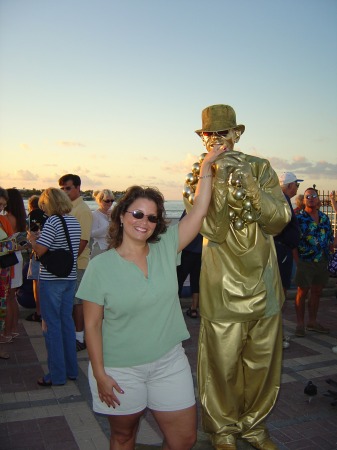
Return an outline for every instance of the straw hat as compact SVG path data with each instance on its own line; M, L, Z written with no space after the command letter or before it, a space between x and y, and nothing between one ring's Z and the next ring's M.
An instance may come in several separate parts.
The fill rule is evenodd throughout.
M202 132L207 131L212 132L229 130L230 129L235 129L239 130L242 134L245 130L245 126L241 124L239 125L236 124L236 114L234 110L231 106L227 105L220 104L218 105L213 105L205 108L202 112L202 129L194 131L200 136Z

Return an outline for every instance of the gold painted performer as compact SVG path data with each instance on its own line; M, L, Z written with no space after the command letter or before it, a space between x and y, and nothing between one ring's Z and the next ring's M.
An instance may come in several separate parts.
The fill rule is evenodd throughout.
M268 450L277 449L264 424L264 420L274 406L280 386L282 347L281 309L284 299L284 295L278 268L273 236L280 233L291 218L290 209L280 187L278 177L267 160L252 156L233 150L245 129L245 125L237 125L235 111L229 105L213 105L202 110L202 128L196 131L208 151L215 146L226 146L227 151L217 158L212 169L213 183L211 203L201 231L208 242L203 251L200 285L200 311L201 319L198 362L198 380L204 430L211 435L212 443L215 449L236 449L236 438L242 438L258 449ZM198 175L205 153L187 176L183 194L187 211L192 209L194 191L198 181Z

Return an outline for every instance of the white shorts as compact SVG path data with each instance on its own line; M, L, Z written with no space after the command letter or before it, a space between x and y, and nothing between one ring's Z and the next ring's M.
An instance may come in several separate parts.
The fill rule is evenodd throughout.
M190 407L195 404L195 396L192 376L190 366L181 343L180 343L162 357L151 363L125 368L113 368L105 367L105 371L110 377L114 378L124 392L124 395L114 391L121 403L114 408L108 407L105 403L101 401L98 395L96 380L93 375L91 364L89 363L88 373L90 386L93 399L93 410L98 413L110 415L124 415L133 414L141 411L148 407L152 410L159 411L176 411Z
M19 251L15 252L19 262L15 265L14 266L14 276L11 280L11 288L16 288L20 287L23 283L23 273L22 275L23 269L23 259L21 251Z

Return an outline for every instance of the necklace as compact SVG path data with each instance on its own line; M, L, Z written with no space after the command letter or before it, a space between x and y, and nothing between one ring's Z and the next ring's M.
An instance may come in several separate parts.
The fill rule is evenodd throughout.
M230 176L228 181L229 185L229 191L235 202L236 203L235 208L229 204L229 218L233 225L233 228L237 231L244 229L249 224L258 221L258 215L252 206L252 202L247 195L245 190L242 185L242 180L240 175L236 176L234 171ZM193 205L195 192L199 179L200 169L203 161L207 153L202 153L199 157L199 161L192 165L192 171L186 175L183 191L183 196L188 200L191 205ZM214 174L214 164L212 167L212 174ZM236 210L239 208L238 213Z

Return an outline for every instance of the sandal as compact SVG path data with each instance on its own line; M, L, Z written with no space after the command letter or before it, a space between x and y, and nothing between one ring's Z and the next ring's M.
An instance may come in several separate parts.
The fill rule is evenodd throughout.
M5 360L9 359L10 355L6 352L2 351L0 353L0 359L5 359Z
M13 337L11 336L6 336L2 334L1 336L0 334L0 344L4 344L11 343L13 341Z
M87 348L86 345L85 341L81 342L76 339L76 351L78 352L86 349Z
M27 316L25 320L33 322L42 322L42 320L41 315L40 315L36 312L33 313L28 316Z
M198 311L196 309L188 308L186 312L186 315L190 317L191 318L198 318L199 316Z
M46 387L50 387L52 386L52 382L50 381L46 381L44 377L40 377L39 379L38 377L37 384L40 386Z

